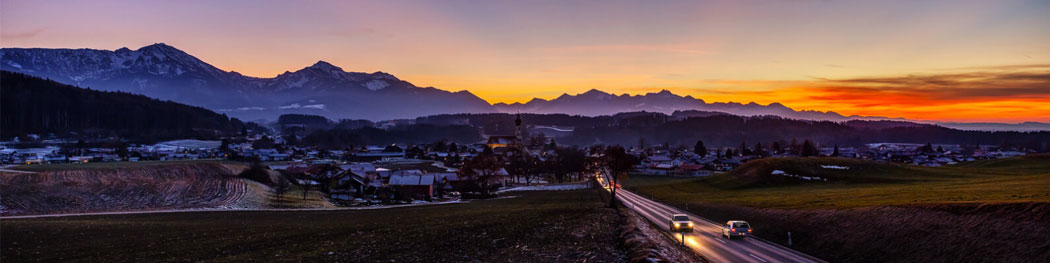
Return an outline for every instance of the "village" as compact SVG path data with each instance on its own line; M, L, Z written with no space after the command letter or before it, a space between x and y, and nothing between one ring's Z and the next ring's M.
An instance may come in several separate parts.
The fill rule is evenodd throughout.
M523 186L584 182L603 157L604 147L600 145L583 148L557 145L553 139L541 135L525 138L520 116L515 121L515 135L490 135L485 141L466 144L444 141L426 144L367 145L336 150L326 150L292 144L277 133L262 133L218 141L178 140L146 145L129 145L118 140L114 143L97 143L93 148L83 141L31 138L42 147L15 149L6 146L22 142L7 142L0 151L0 161L6 165L75 164L106 162L183 161L202 160L229 160L251 163L256 169L276 172L287 180L260 180L272 185L278 195L290 188L280 183L286 181L304 191L315 190L324 193L330 202L340 205L353 206L454 200L464 195L468 197L492 197L502 189ZM874 143L858 147L820 146L808 140L793 142L774 142L765 147L760 143L750 146L743 142L737 147L706 147L701 140L692 146L647 145L642 141L637 145L624 150L631 159L633 174L695 177L730 171L750 160L769 157L824 156L870 160L936 167L961 162L1026 155L1024 151L993 146L890 143Z

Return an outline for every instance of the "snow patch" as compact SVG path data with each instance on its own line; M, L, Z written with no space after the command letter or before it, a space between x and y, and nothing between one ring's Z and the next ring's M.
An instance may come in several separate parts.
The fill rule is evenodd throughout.
M375 80L375 79L366 83L365 85L369 90L376 91L380 90L389 86L389 85L390 84L385 81L381 80Z
M814 176L801 176L793 174L791 174L781 170L773 170L770 175L778 175L786 177L796 178L808 181L824 181L824 182L828 181L828 179L820 177Z
M289 109L323 109L325 108L325 104L318 104L302 105L298 103L294 103L290 105L281 106L277 107L282 110Z
M830 169L847 170L850 168L847 166L826 165L821 165L820 164L821 168Z
M592 186L588 183L578 183L576 184L566 184L548 185L526 186L517 187L501 190L497 193L516 191L550 191L571 190L588 189Z

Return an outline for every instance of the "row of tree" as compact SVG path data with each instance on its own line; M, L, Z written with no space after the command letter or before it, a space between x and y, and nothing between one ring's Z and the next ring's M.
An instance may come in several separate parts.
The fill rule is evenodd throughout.
M768 148L760 142L755 144L753 147L748 147L746 143L742 142L737 148L728 148L724 149L720 148L715 152L719 157L726 157L739 155L746 156L754 156L767 157L776 154L788 153L795 155L806 157L819 155L820 151L815 143L807 139L800 145L795 138L791 142L786 149L781 146L780 142L772 142ZM693 148L693 152L701 157L705 157L709 154L709 150L704 144L702 140L698 140ZM834 151L833 156L838 156L838 145L834 145Z

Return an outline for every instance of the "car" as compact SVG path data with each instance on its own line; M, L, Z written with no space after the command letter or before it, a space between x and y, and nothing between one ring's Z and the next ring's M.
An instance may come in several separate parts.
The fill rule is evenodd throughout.
M734 237L746 237L753 234L753 230L748 222L744 221L737 220L733 220L727 222L722 228L722 236L731 239Z
M687 215L683 214L673 214L669 222L670 232L693 232L693 223Z

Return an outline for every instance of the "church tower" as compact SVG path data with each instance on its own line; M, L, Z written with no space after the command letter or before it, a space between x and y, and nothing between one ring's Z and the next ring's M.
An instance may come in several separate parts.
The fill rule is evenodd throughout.
M520 140L524 140L524 138L522 138L522 132L521 127L522 121L520 117L520 113L517 113L515 121L516 128L515 131L515 137L516 137Z

